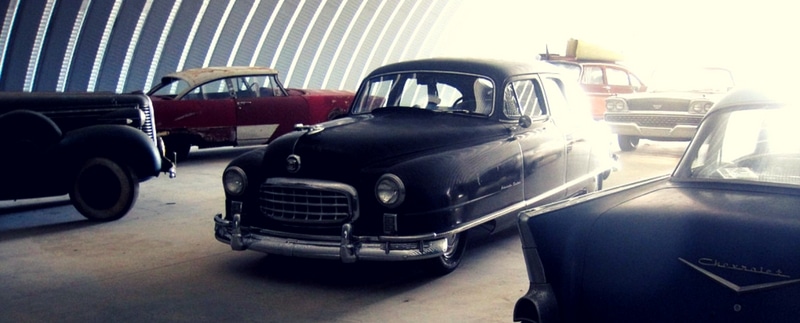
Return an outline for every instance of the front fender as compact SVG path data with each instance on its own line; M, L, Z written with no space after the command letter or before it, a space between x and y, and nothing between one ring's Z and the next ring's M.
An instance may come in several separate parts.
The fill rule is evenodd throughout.
M398 213L398 221L406 221L425 224L431 227L418 227L422 231L428 230L455 229L466 223L473 223L485 216L510 207L522 201L522 159L517 143L512 141L502 141L431 154L394 164L386 169L385 172L395 174L403 180L406 190L406 199L402 206L392 209L383 208L379 213ZM407 233L423 233L421 232L403 232Z
M74 167L87 158L100 156L109 158L123 165L129 166L137 175L141 182L158 175L161 170L161 156L154 142L143 132L133 127L116 125L97 125L82 128L69 132L65 135L59 146L60 155L66 157L68 161L68 167Z

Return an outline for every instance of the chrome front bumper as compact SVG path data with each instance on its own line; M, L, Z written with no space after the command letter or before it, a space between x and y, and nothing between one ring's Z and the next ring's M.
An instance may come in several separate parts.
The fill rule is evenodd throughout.
M648 138L681 139L691 139L694 135L697 129L697 126L686 126L680 125L673 128L665 128L641 127L635 124L631 123L626 124L622 123L607 123L612 132L619 135L624 135Z
M340 236L323 236L299 235L240 226L240 214L234 212L232 220L225 220L222 214L218 214L214 217L215 227L215 237L219 241L230 245L233 250L250 250L279 255L298 257L340 260L346 263L351 263L359 260L398 261L422 259L437 257L443 254L447 248L448 242L446 236L438 235L433 235L406 237L352 236L352 224L343 224Z

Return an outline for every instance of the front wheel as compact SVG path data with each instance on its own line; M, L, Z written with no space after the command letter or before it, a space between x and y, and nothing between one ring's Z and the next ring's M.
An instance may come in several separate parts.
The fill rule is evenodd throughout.
M106 158L97 157L86 160L77 173L69 195L74 206L82 215L91 220L104 222L116 220L124 216L132 207L138 195L139 182L130 168Z
M447 274L455 270L460 264L466 249L467 241L467 231L466 231L449 236L447 248L441 256L434 258L425 260L426 270L433 275L439 276Z
M622 135L618 135L618 142L619 146L622 151L631 151L635 150L639 142L639 138L638 137Z

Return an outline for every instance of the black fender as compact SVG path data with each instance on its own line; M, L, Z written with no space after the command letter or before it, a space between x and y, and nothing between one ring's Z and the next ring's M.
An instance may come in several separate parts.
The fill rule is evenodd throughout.
M73 170L77 168L83 161L93 157L104 157L115 161L122 165L126 165L133 170L140 182L147 180L158 175L161 170L161 156L154 142L143 132L133 127L116 125L97 125L77 129L66 134L59 147L60 155L65 158L67 167Z
M401 232L401 234L409 234L456 229L464 225L480 219L494 212L522 201L523 197L522 184L522 160L517 142L512 141L495 141L476 146L469 146L430 155L421 156L397 163L385 169L385 173L395 174L403 180L406 191L405 203L395 209L383 209L378 213L398 213L398 221L415 222L414 228L417 232ZM510 216L505 227L515 224L515 218Z
M62 131L51 119L41 113L29 110L16 110L0 115L0 150L4 151L0 157L0 177L4 179L0 186L0 198L25 198L65 194L64 186L59 185L39 185L43 181L52 181L54 176L58 174L59 165L52 156L62 137Z
M18 149L25 151L40 151L58 143L61 139L63 134L60 128L49 118L41 113L29 110L16 110L0 115L0 142L5 150L11 149L13 153Z

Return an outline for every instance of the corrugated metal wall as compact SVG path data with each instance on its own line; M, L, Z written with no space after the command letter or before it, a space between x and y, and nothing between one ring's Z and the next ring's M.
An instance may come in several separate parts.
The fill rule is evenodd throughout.
M183 69L206 66L259 65L278 69L285 84L290 87L341 89L355 90L361 78L374 68L392 62L428 56L459 0L4 0L0 0L0 14L5 13L0 32L0 91L101 91L124 92L149 89L164 74Z

